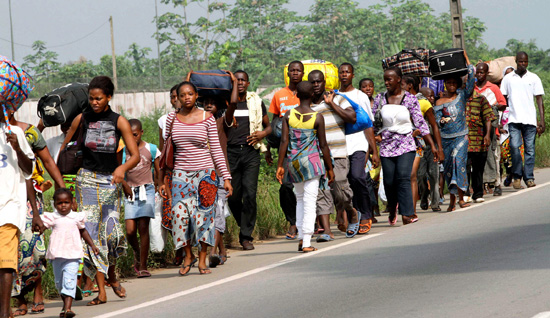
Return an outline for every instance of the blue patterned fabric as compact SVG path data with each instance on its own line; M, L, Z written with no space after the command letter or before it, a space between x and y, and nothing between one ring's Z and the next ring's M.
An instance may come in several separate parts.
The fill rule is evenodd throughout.
M321 154L318 143L317 135L317 131L313 129L300 129L289 127L289 144L287 154L287 162L288 178L290 182L295 183L303 182L318 176L324 176L325 172L325 166L321 159Z

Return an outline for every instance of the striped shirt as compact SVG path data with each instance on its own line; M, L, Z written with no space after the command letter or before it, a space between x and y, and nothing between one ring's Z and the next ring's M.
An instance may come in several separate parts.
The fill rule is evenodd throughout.
M335 113L329 105L328 106L323 100L320 104L312 104L311 109L323 115L325 123L325 128L326 140L332 156L334 158L347 158L347 153L345 129L345 123L342 118ZM349 103L339 106L344 109L350 107Z
M171 123L176 119L172 127L172 138L175 148L174 155L175 157L174 170L195 171L213 168L215 166L225 180L231 179L224 156L220 144L216 121L213 115L199 122L191 124L182 123L176 116L174 112L169 114L166 123L166 127L170 127Z

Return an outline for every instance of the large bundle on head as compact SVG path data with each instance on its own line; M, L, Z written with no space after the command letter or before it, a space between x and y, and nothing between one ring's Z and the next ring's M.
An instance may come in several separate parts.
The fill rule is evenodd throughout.
M425 77L430 76L429 64L428 60L431 54L435 53L435 50L430 50L424 49L418 48L420 49L404 49L400 52L382 60L382 66L384 70L393 67L399 67L403 75L415 75L421 77Z
M0 56L0 104L11 110L16 111L28 97L34 87L31 82L31 77L15 63L4 56Z
M38 115L43 121L45 127L57 126L66 123L71 123L75 117L84 111L89 107L88 96L88 83L71 83L53 90L41 97L38 103L37 110Z
M464 49L452 48L454 49L448 49L436 52L437 53L430 54L429 61L429 66L432 77L432 79L438 80L447 78L452 77L461 77L468 74L468 68L464 54Z
M338 89L340 85L338 74L338 68L333 63L326 61L318 59L308 60L301 61L304 65L304 75L302 80L307 82L309 73L314 70L319 70L323 72L325 77L326 85L326 90ZM289 65L287 64L284 69L284 73L285 85L289 85L288 69Z
M189 81L197 87L199 95L202 97L208 97L212 96L217 97L229 97L232 89L232 83L230 75L226 71L220 70L207 70L205 71L190 71L187 76L187 81Z
M509 66L513 66L515 70L517 67L516 61L514 56L506 56L508 57L503 57L495 59L491 61L486 62L489 67L489 71L487 75L487 80L495 84L499 84L502 81L504 69Z

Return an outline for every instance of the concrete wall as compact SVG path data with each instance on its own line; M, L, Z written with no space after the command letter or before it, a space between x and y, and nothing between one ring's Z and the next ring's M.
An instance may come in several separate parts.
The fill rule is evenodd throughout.
M114 111L118 113L124 112L124 114L128 119L133 118L137 118L152 112L157 108L165 110L167 114L171 108L169 92L135 92L129 93L114 94L110 104ZM16 118L20 121L36 125L38 124L39 118L37 114L37 106L38 100L30 100L25 102L21 108L16 112ZM42 133L46 139L62 134L59 126L46 128ZM269 110L269 104L275 92L280 89L276 89L262 98L267 101L266 106ZM260 88L258 91L259 94L264 89Z

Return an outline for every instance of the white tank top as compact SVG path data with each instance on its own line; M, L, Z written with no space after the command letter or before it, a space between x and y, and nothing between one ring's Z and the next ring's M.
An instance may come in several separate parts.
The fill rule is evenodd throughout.
M391 132L400 134L405 135L413 131L413 126L411 122L410 115L408 108L402 105L391 104L387 104L382 107L381 112L382 117L383 127L380 131L387 130Z

